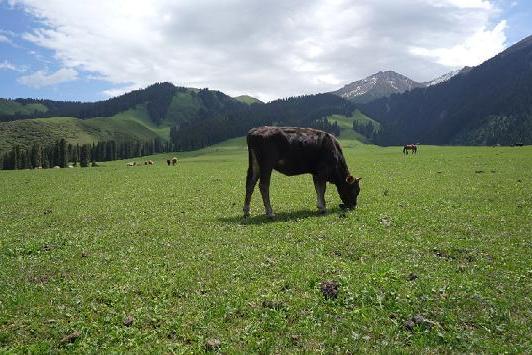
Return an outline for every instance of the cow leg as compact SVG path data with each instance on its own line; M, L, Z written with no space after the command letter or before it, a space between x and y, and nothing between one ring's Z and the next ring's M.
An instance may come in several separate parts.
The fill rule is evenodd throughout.
M263 201L265 209L266 216L270 218L274 218L275 216L272 209L270 201L269 190L270 183L272 170L271 168L267 169L261 169L259 186Z
M320 213L322 213L322 214L326 212L325 193L326 189L326 180L321 178L317 175L313 175L313 179L317 197L317 207Z
M256 184L259 177L259 166L254 152L251 149L249 152L249 165L247 173L246 182L246 193L244 205L243 209L244 217L249 217L251 198Z

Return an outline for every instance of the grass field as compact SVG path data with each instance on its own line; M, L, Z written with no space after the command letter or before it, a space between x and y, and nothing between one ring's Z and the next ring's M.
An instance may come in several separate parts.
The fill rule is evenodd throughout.
M331 184L326 194L329 212L323 216L316 214L314 189L309 176L286 177L276 173L272 179L272 205L279 218L271 223L264 217L259 191L254 192L251 219L241 220L247 155L241 138L202 151L180 154L177 167L163 165L167 155L151 157L157 165L127 168L124 161L104 163L99 168L53 169L37 171L0 171L0 351L41 352L72 350L78 352L198 352L211 349L229 353L270 352L531 352L532 147L420 147L417 156L403 156L400 148L382 148L345 141L345 156L354 175L363 177L358 209L344 215L337 207L340 200ZM337 299L326 299L319 288L323 281L335 281L339 284Z

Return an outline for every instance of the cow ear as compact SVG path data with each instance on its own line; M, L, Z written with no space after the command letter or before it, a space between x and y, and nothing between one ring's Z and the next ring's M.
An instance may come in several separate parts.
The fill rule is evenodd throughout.
M363 178L361 177L356 177L355 179L355 183L356 181L357 183Z
M353 184L355 182L355 178L353 176L349 175L346 178L346 182L349 184Z

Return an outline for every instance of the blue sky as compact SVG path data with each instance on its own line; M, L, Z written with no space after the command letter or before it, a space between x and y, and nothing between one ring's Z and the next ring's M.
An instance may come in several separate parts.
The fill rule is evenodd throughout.
M183 0L178 2L167 0L142 1L128 0L82 2L67 0L0 0L0 97L27 97L87 101L100 100L159 81L171 81L177 85L221 90L231 95L248 94L267 100L294 95L330 91L381 70L394 70L422 82L465 65L476 65L532 33L532 0L446 0L438 1L430 0L360 1L304 0L283 1L235 0L228 2Z

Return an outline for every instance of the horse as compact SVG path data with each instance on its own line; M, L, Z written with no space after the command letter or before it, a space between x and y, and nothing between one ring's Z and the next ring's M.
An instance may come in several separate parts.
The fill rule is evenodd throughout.
M403 154L408 154L408 150L411 150L413 155L417 153L417 148L416 144L406 144L408 145L404 145L403 150Z

